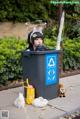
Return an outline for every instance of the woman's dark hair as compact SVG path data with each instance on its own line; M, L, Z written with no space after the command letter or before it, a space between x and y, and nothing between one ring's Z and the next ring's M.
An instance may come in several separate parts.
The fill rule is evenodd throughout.
M30 41L30 36L32 32L32 30L28 35L28 41L29 47L28 47L32 52L33 48L33 45Z
M39 32L35 32L31 31L28 35L28 41L29 47L27 47L31 50L33 50L33 44L35 39L37 38L41 38L43 41L44 37L43 34Z

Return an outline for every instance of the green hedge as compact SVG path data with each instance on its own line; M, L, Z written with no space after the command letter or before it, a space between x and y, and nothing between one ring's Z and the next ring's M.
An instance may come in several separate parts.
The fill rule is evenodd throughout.
M72 40L67 38L65 39L63 45L64 43L64 49L63 47L64 53L63 62L63 66L64 70L63 68L64 72L66 70L73 70L80 69L80 39L74 39Z
M5 39L0 39L0 84L6 84L8 80L22 79L21 78L22 74L21 61L21 51L25 49L26 45L26 42L23 40L18 40L15 38L3 38Z
M7 81L11 81L19 79L19 81L22 77L22 73L21 58L21 52L27 47L26 40L19 39L13 38L2 38L4 39L0 39L0 84L6 85ZM64 38L63 45L63 69L64 71L69 70L71 70L80 69L80 40L78 39L73 39L73 40L66 38L65 40ZM45 45L46 45L51 49L55 49L56 44L56 40L52 39L47 39L47 37L44 41Z
M0 21L7 21L5 20L10 21L15 21L13 22L18 21L23 22L30 21L34 21L39 19L43 20L47 20L49 17L49 1L47 0L42 0L44 1L40 0L39 1L33 0L34 1L30 0L1 0L0 5Z

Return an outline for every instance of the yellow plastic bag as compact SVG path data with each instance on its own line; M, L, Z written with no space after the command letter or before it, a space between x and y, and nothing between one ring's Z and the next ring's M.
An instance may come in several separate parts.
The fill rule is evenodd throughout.
M28 86L27 88L27 92L26 103L28 104L32 104L33 101L35 97L35 89L32 87Z
M24 86L25 90L25 102L28 104L32 104L33 101L35 97L35 90L33 86L31 85L29 85L28 80L29 79L26 80L27 86Z

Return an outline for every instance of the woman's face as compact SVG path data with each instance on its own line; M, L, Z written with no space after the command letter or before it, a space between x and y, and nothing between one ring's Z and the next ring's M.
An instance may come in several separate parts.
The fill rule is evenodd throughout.
M40 38L36 38L34 41L33 47L36 48L34 47L41 46L43 44L43 40Z

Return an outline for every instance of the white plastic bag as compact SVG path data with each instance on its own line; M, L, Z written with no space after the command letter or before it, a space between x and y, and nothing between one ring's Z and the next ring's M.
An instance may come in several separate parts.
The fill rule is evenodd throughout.
M47 105L48 104L48 100L43 98L44 97L40 97L35 99L34 100L32 104L33 105L37 107L43 107Z
M19 93L19 95L14 102L14 105L18 108L24 108L25 104L25 100L23 94L21 93Z

